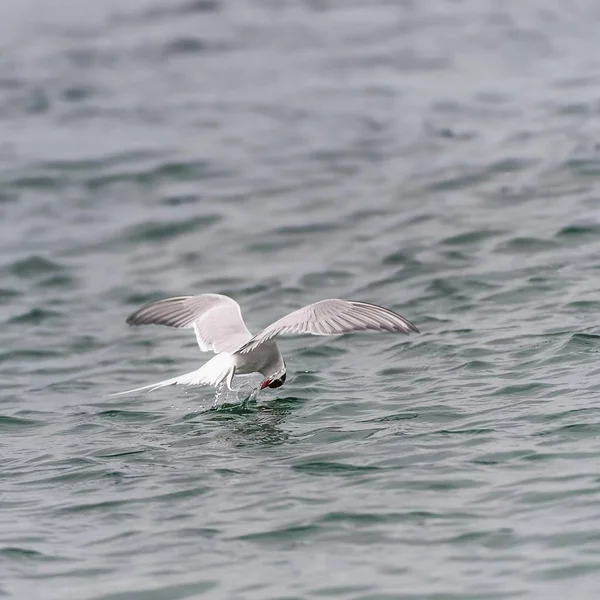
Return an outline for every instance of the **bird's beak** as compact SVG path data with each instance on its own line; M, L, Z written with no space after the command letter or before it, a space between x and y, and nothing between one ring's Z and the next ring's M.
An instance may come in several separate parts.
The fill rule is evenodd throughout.
M262 383L260 387L261 390L267 387L271 382L271 380L269 379L265 379Z

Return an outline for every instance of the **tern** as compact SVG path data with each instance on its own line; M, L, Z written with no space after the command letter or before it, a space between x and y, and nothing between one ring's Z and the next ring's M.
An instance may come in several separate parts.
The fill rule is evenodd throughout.
M359 301L332 299L321 300L290 313L276 321L255 335L249 331L243 320L240 305L230 297L219 294L210 293L199 295L172 297L155 301L143 306L128 317L125 322L131 326L153 324L193 329L201 351L212 352L216 355L195 371L156 383L114 394L118 395L144 391L151 391L170 385L206 385L218 387L225 383L230 391L234 374L244 375L259 372L264 378L259 388L278 388L286 382L286 364L274 339L278 335L308 334L326 336L365 331L393 332L407 334L420 332L417 327L401 315L380 306Z

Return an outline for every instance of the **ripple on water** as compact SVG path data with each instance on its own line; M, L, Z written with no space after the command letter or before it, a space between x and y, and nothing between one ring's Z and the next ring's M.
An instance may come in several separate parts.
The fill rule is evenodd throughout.
M179 221L161 222L149 222L138 224L129 228L123 235L132 242L143 242L166 241L184 234L189 234L202 231L209 228L220 221L222 216L215 214L213 215L205 215L190 219L184 219Z
M501 230L487 229L482 230L474 230L450 236L440 241L440 243L445 245L460 246L464 245L472 248L473 245L505 234L506 232Z
M62 352L55 350L50 350L35 348L29 349L17 350L0 353L0 362L10 361L15 362L26 362L35 361L52 358L56 358L62 356Z
M495 252L517 254L529 254L537 252L551 251L556 249L558 245L554 240L547 240L531 237L524 237L520 236L511 238L511 239L498 245L495 249Z
M0 288L0 305L5 304L10 304L14 299L19 297L23 295L21 291L13 288Z
M193 16L196 14L207 14L220 12L223 7L222 0L185 0L164 6L155 6L148 9L144 12L144 18L153 20L158 19L162 20L166 17Z
M150 421L158 419L160 417L154 413L139 411L116 409L109 409L97 413L99 417L113 419L121 421L131 421L135 422L144 421Z
M63 316L61 313L49 309L33 308L16 316L15 316L8 320L8 323L23 325L28 324L35 325L39 325L50 322Z
M14 262L7 266L6 268L11 274L21 278L29 278L38 277L44 275L52 275L63 271L64 267L58 263L42 256L37 255L33 255Z
M0 431L17 431L24 430L35 427L39 427L45 425L42 421L0 414Z
M576 333L569 336L569 337L564 343L562 347L562 351L567 351L571 349L582 350L589 352L595 352L600 351L600 335L596 334L580 333Z

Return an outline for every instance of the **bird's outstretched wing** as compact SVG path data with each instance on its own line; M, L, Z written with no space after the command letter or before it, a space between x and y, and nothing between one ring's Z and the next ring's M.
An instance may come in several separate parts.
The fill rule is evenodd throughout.
M156 324L169 326L177 328L193 328L201 351L211 351L215 353L226 352L232 353L251 339L252 335L248 330L243 320L239 304L228 296L217 294L203 294L205 295L172 297L150 303L142 307L130 315L125 322L131 326L150 324Z
M336 335L347 333L363 331L379 331L398 332L406 334L419 331L416 326L400 315L383 307L363 302L337 299L327 299L306 306L285 316L267 327L244 344L238 351L243 354L251 351L265 342L280 334L291 334Z

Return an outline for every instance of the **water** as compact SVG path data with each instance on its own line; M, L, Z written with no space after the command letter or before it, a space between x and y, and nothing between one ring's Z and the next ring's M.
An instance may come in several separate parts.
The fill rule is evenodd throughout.
M593 1L455 2L204 0L4 0L0 7L0 431L1 437L0 596L27 599L120 600L338 598L357 600L409 599L596 598L600 589L600 380L599 353L600 197L598 7ZM326 297L347 297L378 303L399 311L423 330L419 336L372 335L281 340L289 381L249 403L209 411L214 391L165 388L148 395L112 398L108 394L190 371L202 362L191 333L155 327L128 329L123 319L145 301L170 295L204 292L229 293L241 303L251 331L266 325L287 311Z

